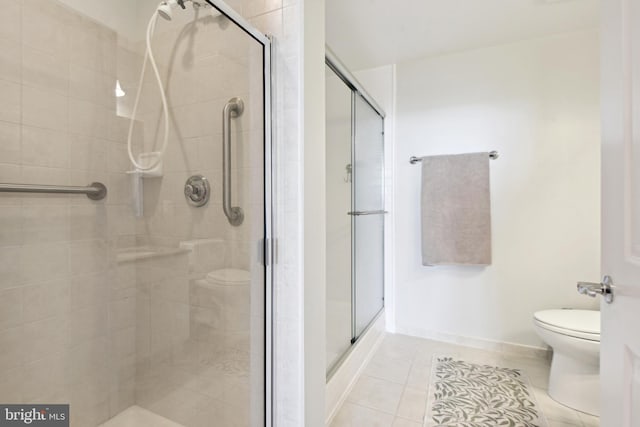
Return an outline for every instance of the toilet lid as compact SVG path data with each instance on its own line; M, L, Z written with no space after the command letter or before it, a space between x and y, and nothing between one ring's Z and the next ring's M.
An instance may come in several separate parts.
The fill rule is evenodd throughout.
M537 312L533 315L541 326L559 333L570 336L592 340L599 340L600 332L600 312L595 310L560 309L556 310L546 310Z

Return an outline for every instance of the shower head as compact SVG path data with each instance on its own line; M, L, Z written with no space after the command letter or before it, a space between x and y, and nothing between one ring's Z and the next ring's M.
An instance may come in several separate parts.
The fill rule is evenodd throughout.
M157 12L160 16L166 20L171 21L173 17L172 12L173 8L180 7L184 10L186 9L185 2L191 2L195 10L201 7L207 7L208 5L195 0L166 0L161 2L157 8Z
M177 4L175 0L167 0L169 1L164 1L160 3L157 9L157 13L163 18L166 20L171 21L172 19L172 6Z

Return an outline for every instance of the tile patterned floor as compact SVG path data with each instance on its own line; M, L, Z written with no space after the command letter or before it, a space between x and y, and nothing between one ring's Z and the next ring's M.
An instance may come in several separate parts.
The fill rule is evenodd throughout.
M562 406L547 396L549 365L547 361L498 353L406 336L388 334L332 422L331 427L421 427L426 408L428 387L433 355L437 354L458 357L470 362L522 369L531 382L539 406L549 423L549 427L599 427L599 419Z

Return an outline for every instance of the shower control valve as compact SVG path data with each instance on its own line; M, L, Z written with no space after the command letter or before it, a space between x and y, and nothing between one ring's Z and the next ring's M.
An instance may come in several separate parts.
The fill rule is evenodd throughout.
M193 175L185 182L184 193L188 203L196 207L202 207L208 203L210 196L210 186L208 181L203 175Z

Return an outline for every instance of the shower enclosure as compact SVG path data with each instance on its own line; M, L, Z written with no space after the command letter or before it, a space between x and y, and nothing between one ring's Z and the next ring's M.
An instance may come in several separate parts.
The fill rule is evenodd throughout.
M336 369L353 344L360 338L384 307L384 193L384 113L371 97L367 95L354 78L332 53L328 52L326 60L326 127L327 249L327 319L326 332L328 377Z
M171 20L158 19L151 43L166 97L169 128L167 148L158 167L142 173L134 168L128 154L127 137L144 57L146 24L158 7L158 0L115 2L100 0L25 0L6 3L5 14L13 17L0 27L0 184L0 237L0 403L24 405L69 404L71 426L270 426L270 395L271 267L265 262L271 230L270 179L270 41L221 0L172 2L161 6L171 12ZM164 136L165 116L157 80L148 66L132 130L132 150L138 163L156 158Z

